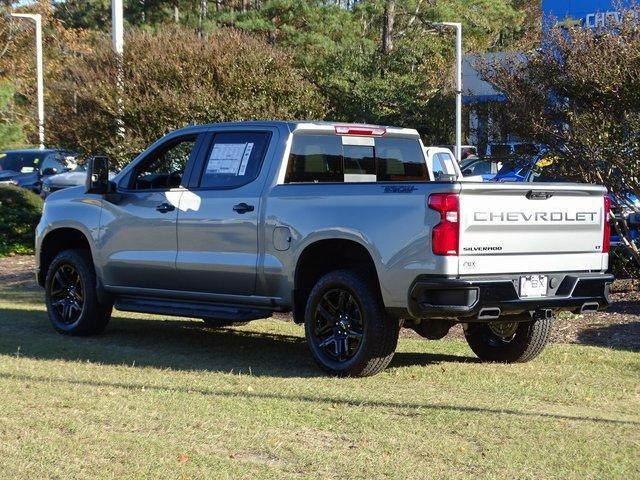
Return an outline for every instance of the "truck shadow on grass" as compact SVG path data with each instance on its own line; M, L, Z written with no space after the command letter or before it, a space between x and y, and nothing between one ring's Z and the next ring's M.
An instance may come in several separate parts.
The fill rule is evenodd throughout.
M82 338L61 336L52 330L43 311L24 309L0 309L0 354L11 355L39 360L86 361L110 365L123 365L180 370L198 370L214 372L250 373L255 376L267 376L305 378L323 375L311 360L303 337L285 334L260 332L250 326L239 329L205 329L199 321L167 320L153 320L116 317L104 334L93 337ZM491 414L622 425L640 425L637 421L531 411L523 411L501 407L489 408L470 405L452 405L424 402L400 402L344 398L339 396L318 396L292 395L276 392L242 392L214 388L180 387L173 385L150 385L137 382L112 382L108 381L60 378L54 373L44 376L0 372L0 378L29 382L56 383L62 386L108 387L134 390L151 389L184 393L196 393L209 396L254 399L266 399L376 408L404 410L406 415L421 416L423 410L440 411L456 411L466 414ZM397 352L391 366L430 365L445 362L478 362L474 357L408 352Z
M298 377L313 377L323 375L310 356L304 338L283 333L271 333L260 331L251 323L244 327L213 329L205 327L199 320L156 320L122 317L120 312L113 318L104 334L88 337L71 337L58 334L51 327L44 312L38 310L18 309L0 309L0 354L47 360L87 361L104 364L164 368L176 370L201 370L215 372L249 373L259 376ZM443 362L476 362L475 358L461 356L408 352L397 352L390 367L437 364Z

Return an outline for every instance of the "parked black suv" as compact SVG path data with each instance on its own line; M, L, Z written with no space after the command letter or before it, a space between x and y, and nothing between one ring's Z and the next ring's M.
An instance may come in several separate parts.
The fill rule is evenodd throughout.
M75 166L73 159L77 158L77 153L72 151L59 149L23 149L19 150L6 150L0 154L0 183L9 182L31 190L39 194L41 189L43 179L69 170Z

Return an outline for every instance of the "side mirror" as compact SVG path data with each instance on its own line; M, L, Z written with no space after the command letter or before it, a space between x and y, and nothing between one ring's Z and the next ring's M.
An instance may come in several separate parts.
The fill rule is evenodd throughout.
M109 193L110 188L109 181L109 159L105 156L95 156L88 159L87 163L86 188L86 193L99 194L103 195Z
M462 175L465 176L471 176L473 175L473 171L470 169L466 169L462 171Z
M56 168L49 167L49 168L44 169L42 173L43 176L47 176L56 175L58 172Z

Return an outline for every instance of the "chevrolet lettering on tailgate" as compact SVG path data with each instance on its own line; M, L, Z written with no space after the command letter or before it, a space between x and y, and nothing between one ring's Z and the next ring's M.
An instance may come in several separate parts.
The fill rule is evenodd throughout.
M474 221L479 222L564 222L594 222L598 221L598 212L564 212L560 211L546 212L542 211L530 212L522 212L511 211L507 212L474 212Z

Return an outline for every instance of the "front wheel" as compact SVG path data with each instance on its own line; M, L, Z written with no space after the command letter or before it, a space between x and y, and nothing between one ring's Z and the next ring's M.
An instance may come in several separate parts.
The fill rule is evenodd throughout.
M549 340L553 323L553 318L519 322L493 322L478 324L470 324L465 331L465 336L468 344L475 354L483 361L513 363L530 361L542 352Z
M60 333L71 335L88 335L103 332L111 316L112 306L101 304L98 300L96 289L96 278L92 260L88 252L81 250L64 250L56 256L48 269L45 284L45 300L49 318L54 328Z
M399 325L397 321L387 315L377 289L360 275L348 270L339 270L327 274L320 279L311 291L305 310L305 333L309 347L314 358L321 368L334 375L360 377L373 375L384 369L392 359L398 341Z

